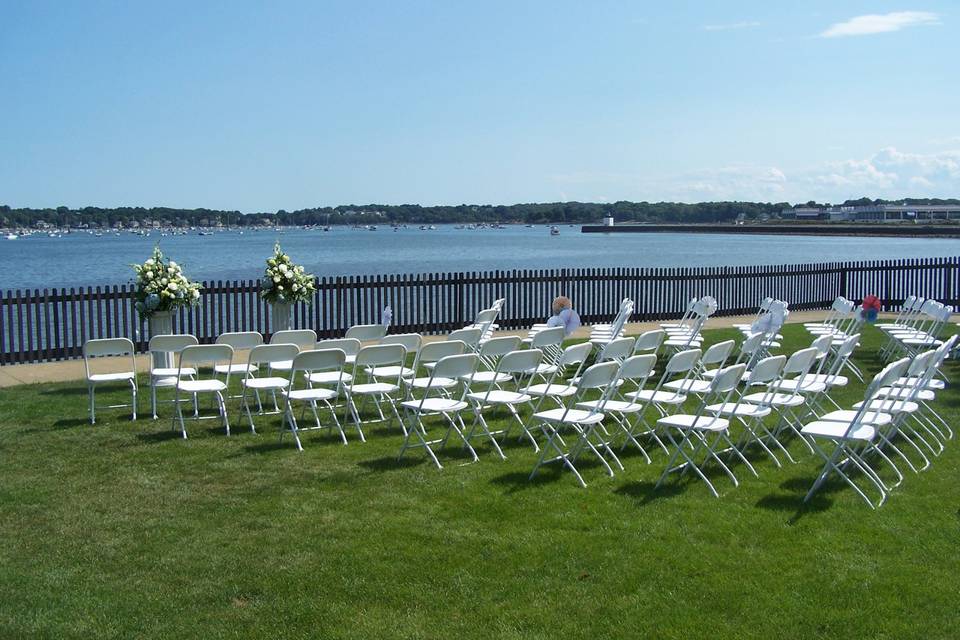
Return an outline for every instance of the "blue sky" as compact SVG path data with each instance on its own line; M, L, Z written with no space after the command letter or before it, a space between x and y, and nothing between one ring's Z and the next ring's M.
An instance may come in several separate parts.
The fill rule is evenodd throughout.
M960 7L954 2L560 2L316 2L88 2L0 1L0 202L13 206L156 205L264 211L350 203L441 204L550 201L679 200L840 201L848 197L960 196Z

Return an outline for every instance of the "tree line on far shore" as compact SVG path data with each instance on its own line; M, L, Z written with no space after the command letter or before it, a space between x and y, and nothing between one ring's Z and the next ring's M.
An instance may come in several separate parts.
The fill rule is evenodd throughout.
M76 227L153 226L176 227L221 226L225 227L353 224L522 223L530 224L559 223L583 224L601 222L603 218L612 216L618 222L655 222L728 223L740 218L748 220L776 218L783 209L829 205L812 202L798 204L725 201L696 203L646 202L619 201L612 203L592 203L570 202L491 205L422 206L418 205L350 205L310 208L298 210L256 213L203 209L184 209L164 207L71 208L64 206L43 209L0 206L0 225L6 228L50 225L58 227ZM894 201L862 199L845 201L842 205L897 204L960 204L958 199L906 199Z

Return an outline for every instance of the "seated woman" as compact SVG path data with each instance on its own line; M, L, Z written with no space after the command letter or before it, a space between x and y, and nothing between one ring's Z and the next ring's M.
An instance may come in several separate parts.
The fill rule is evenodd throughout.
M572 307L570 299L565 296L559 296L553 301L552 310L554 315L549 318L547 322L547 327L556 327L560 326L564 327L565 335L569 336L581 326L580 317Z

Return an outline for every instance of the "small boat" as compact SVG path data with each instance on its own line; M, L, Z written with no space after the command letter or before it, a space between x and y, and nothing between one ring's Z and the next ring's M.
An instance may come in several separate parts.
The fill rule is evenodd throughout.
M16 234L12 233L9 233L4 237L8 240L15 240L19 238L20 237Z
M198 235L202 236L206 236L213 235L213 232L207 231L200 231Z
M556 236L560 234L560 231L558 227L554 226L553 225L550 229L550 235L552 236Z

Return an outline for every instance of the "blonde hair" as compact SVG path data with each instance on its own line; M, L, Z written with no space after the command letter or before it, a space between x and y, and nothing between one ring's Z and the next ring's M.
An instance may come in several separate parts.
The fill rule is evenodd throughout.
M552 310L554 315L559 314L563 310L572 308L572 303L568 297L564 296L559 296L555 298L552 304Z

